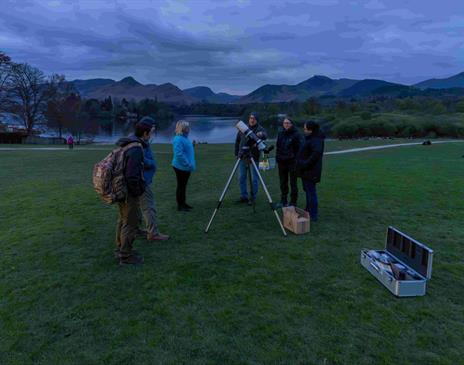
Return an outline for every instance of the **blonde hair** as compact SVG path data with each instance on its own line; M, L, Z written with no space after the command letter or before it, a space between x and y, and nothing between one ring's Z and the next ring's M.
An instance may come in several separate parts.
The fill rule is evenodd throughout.
M185 130L189 127L189 122L188 122L184 120L179 120L176 124L175 130L175 134L178 135L184 134Z

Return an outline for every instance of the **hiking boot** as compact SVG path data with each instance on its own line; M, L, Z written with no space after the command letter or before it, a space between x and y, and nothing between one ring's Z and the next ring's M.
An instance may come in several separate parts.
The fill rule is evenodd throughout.
M169 239L171 237L168 235L166 235L159 233L155 235L147 235L147 241L151 242L156 241L165 241Z
M120 257L120 251L119 249L115 249L113 252L116 259L120 259L121 255ZM137 250L132 250L133 255L140 256L140 255Z
M245 197L240 197L238 201L236 202L239 203L248 203L249 201L249 199Z
M249 205L247 206L251 206L255 205L255 200L249 200L247 204Z
M131 256L123 258L120 258L119 264L120 266L131 265L139 265L144 263L144 259L142 256L136 255L131 255Z
M189 209L193 209L193 207L189 205L186 203L185 202L184 207L185 207Z

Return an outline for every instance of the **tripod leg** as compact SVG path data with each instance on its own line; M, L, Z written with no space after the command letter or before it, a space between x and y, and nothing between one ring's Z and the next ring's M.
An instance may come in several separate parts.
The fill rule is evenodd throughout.
M226 193L231 183L233 177L239 165L241 159L237 159L237 160L230 175L223 191L219 199L217 206L214 211L208 224L205 230L205 233L207 233L212 223L214 218L222 203Z
M251 160L252 164L256 172L265 192L267 196L270 206L273 211L282 231L285 237L287 234L284 228L279 215L276 210L269 192L266 186L257 166L255 162L252 158Z

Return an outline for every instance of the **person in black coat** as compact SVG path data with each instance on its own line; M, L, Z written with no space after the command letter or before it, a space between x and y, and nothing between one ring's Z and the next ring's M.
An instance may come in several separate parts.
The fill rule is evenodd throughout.
M324 149L324 141L325 137L319 130L319 125L315 122L310 121L304 123L304 132L305 136L304 141L298 153L296 167L297 171L297 175L301 177L303 185L303 188L306 194L306 206L305 210L309 212L311 221L318 221L318 202L316 190L316 184L320 182L322 169L322 160Z
M298 195L296 167L296 159L301 143L301 137L297 130L290 119L285 118L283 122L283 127L281 131L279 131L276 143L276 160L278 164L279 175L281 195L281 203L283 206L287 206L288 202L287 198L289 191L288 181L290 176L290 185L291 189L290 200L290 205L296 206Z

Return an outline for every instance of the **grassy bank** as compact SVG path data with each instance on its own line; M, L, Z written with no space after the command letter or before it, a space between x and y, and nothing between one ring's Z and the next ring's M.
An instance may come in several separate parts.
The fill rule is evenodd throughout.
M283 237L260 190L256 213L233 202L238 196L238 186L234 183L208 235L203 231L233 164L231 145L197 145L198 171L193 174L188 191L189 203L195 207L191 214L175 211L175 178L170 166L170 145L154 146L159 166L154 185L162 231L172 235L172 241L154 245L138 240L135 247L145 256L145 265L135 268L119 268L112 256L116 209L100 204L91 188L91 171L94 163L106 155L108 147L99 150L49 151L0 151L0 238L2 250L0 261L0 360L1 364L216 364L258 363L333 364L458 364L464 356L464 267L463 258L464 174L463 144L410 147L325 157L323 182L319 186L320 220L309 235ZM396 299L359 265L359 252L362 247L382 248L386 225L393 225L435 249L434 273L424 298ZM278 180L276 170L263 174L273 196L278 199ZM328 142L329 150L358 147L356 142Z

